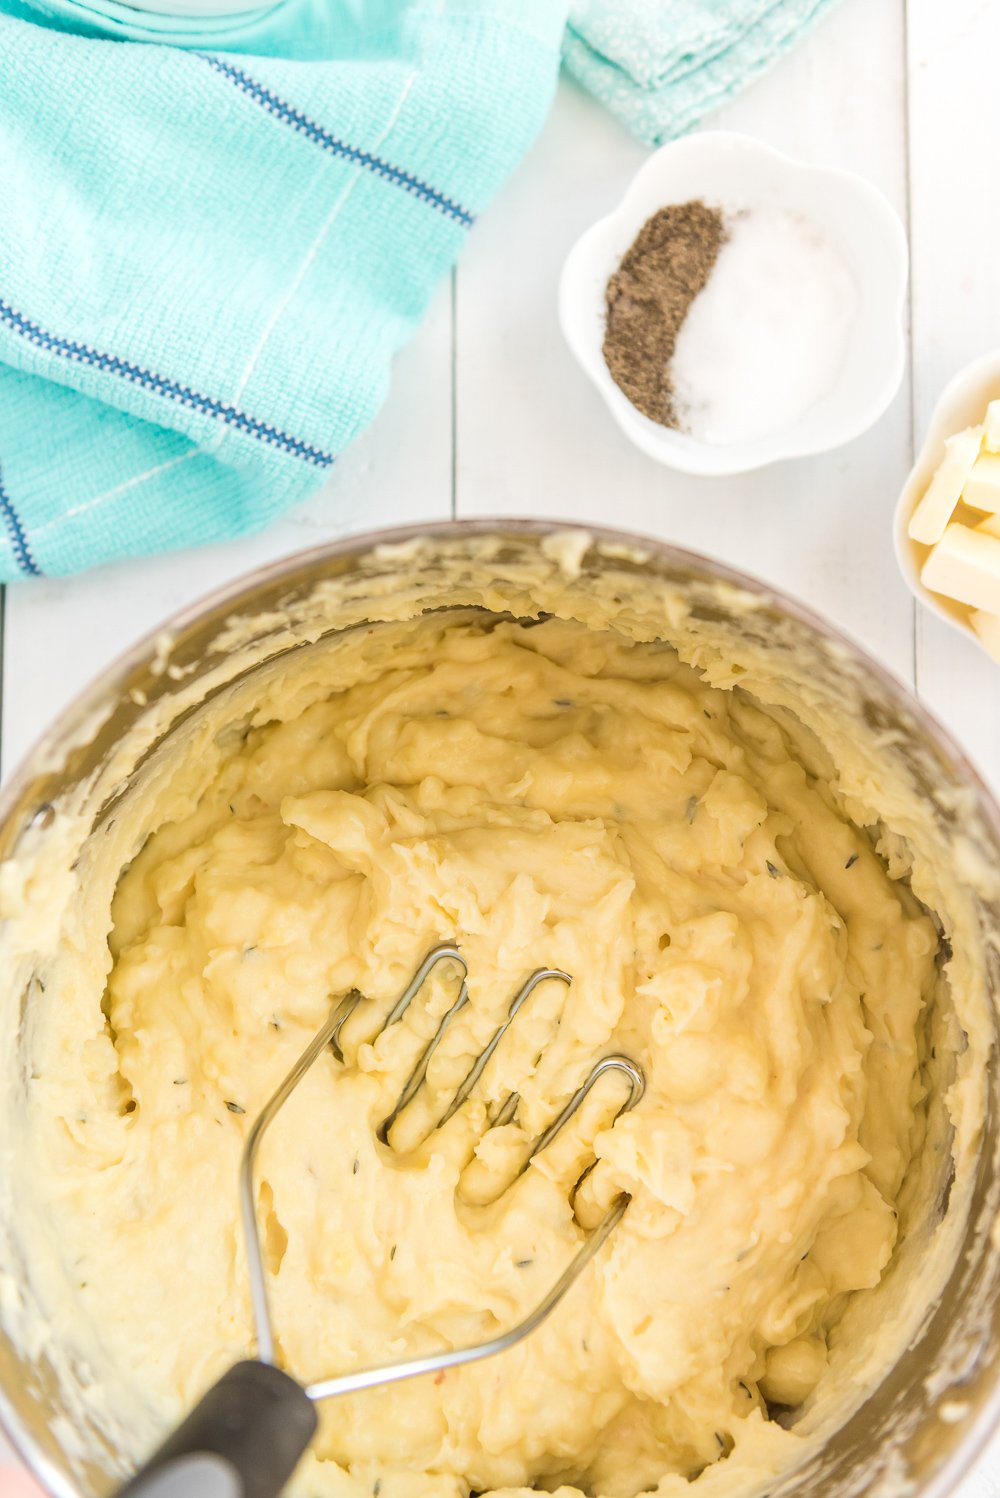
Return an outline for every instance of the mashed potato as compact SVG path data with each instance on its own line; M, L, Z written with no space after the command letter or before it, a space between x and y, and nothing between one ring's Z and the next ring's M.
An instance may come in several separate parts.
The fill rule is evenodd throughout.
M273 680L265 707L218 732L197 792L160 785L156 827L116 884L105 994L66 982L41 1010L33 1043L31 1159L53 1237L63 1245L94 1364L138 1388L160 1426L176 1418L253 1340L237 1205L238 1154L253 1116L340 995L355 986L369 999L344 1032L345 1064L324 1055L278 1118L263 1147L257 1195L281 1358L303 1380L496 1333L530 1311L567 1263L601 1204L623 1189L633 1198L615 1234L557 1312L524 1344L481 1364L323 1405L321 1430L296 1479L301 1494L414 1498L563 1485L621 1498L655 1487L680 1495L700 1472L793 1460L797 1437L768 1417L806 1401L821 1380L851 1298L878 1283L895 1251L900 1190L926 1129L922 1064L939 941L932 921L775 715L743 693L713 687L670 648L564 619L526 625L470 612L381 624ZM456 984L440 971L395 1027L372 1038L424 953L441 939L461 943L472 1001L449 1029L422 1091L383 1147L376 1133ZM603 1053L631 1054L648 1077L644 1100L614 1123L623 1092L613 1079L595 1090L575 1129L510 1185L528 1146ZM425 1135L524 979L539 964L567 970L573 983L544 982L528 1002L465 1107L432 1139ZM490 1112L515 1089L522 1098L515 1123L489 1130ZM574 1216L571 1185L596 1154L596 1168Z

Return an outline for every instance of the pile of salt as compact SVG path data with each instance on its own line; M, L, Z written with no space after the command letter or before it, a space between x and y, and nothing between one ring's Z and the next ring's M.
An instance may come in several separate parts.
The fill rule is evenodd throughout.
M698 440L715 445L753 441L789 429L834 385L846 354L850 330L857 308L857 288L847 265L814 224L800 215L763 205L736 214L727 220L728 234L705 286L692 303L678 335L670 369L677 426Z

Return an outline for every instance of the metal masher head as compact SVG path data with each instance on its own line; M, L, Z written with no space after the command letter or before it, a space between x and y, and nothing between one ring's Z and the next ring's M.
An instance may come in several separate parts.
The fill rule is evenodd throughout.
M240 1168L240 1197L259 1361L275 1363L276 1351L261 1237L256 1210L255 1165L262 1137L292 1092L328 1046L341 1064L345 1062L340 1036L349 1018L365 999L356 989L335 1002L330 1015L260 1112L246 1138ZM306 1394L315 1401L457 1366L500 1353L529 1335L554 1309L621 1220L632 1198L622 1191L589 1233L560 1277L530 1314L503 1334L477 1343L333 1376L307 1385ZM467 965L456 945L441 943L428 953L377 1032L376 1039L400 1020L435 968L443 962L455 963L463 974L458 996L444 1014L404 1084L394 1106L375 1132L384 1145L394 1124L424 1083L431 1059L452 1020L468 1004ZM636 1105L644 1093L645 1079L641 1067L627 1056L613 1053L598 1060L553 1121L531 1142L518 1175L563 1131L599 1080L610 1073L622 1076L628 1084L628 1094L615 1115L616 1119ZM544 981L554 979L569 985L573 979L562 970L539 968L521 985L509 1005L505 1016L471 1066L437 1121L432 1132L446 1124L470 1097L487 1064L530 994ZM520 1098L516 1092L509 1094L489 1124L492 1129L514 1121ZM596 1162L592 1162L576 1181L571 1194L571 1202Z

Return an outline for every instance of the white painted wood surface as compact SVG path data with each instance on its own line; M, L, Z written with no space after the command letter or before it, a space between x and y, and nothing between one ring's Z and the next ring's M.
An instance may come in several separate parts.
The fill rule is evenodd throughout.
M888 194L908 226L912 251L911 360L899 397L869 433L837 452L733 480L700 480L674 475L633 451L561 343L554 293L562 258L578 233L613 204L645 153L608 116L568 84L532 154L476 229L452 283L442 288L426 325L399 361L390 402L367 436L346 455L321 493L264 534L231 545L117 566L76 578L19 585L7 591L3 652L2 766L6 774L53 715L125 645L175 609L252 567L326 538L379 525L450 515L528 514L614 523L678 541L758 574L814 605L888 663L936 711L1000 790L1000 672L974 646L915 605L896 572L889 533L893 505L937 393L958 366L1000 339L1000 201L996 189L1000 141L1000 7L983 0L846 0L773 72L705 123L746 131L804 160L858 170ZM996 1498L1000 1491L1000 1445L995 1445L966 1482L968 1498Z

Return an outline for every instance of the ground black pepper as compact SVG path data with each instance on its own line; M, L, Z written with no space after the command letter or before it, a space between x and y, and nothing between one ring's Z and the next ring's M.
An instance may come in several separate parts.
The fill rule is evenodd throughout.
M704 287L727 235L722 212L698 199L662 208L646 222L606 286L606 326L603 350L607 366L617 385L640 412L662 425L677 426L670 371L677 335L693 300Z

